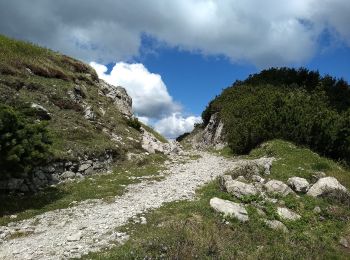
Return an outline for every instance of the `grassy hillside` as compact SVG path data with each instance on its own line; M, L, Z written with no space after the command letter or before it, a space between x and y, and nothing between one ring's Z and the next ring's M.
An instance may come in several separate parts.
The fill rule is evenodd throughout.
M250 220L246 223L241 223L234 219L224 218L209 206L209 201L213 196L239 202L237 198L220 190L218 181L214 181L197 192L199 199L191 202L186 201L169 203L157 210L147 215L147 225L131 223L118 230L131 233L130 240L124 245L103 252L89 254L85 259L222 259L348 259L350 251L339 244L340 237L350 238L350 216L349 203L342 202L325 198L314 198L303 195L298 198L294 196L288 196L282 199L276 195L277 204L269 203L264 205L265 216L259 215L253 203L246 204ZM262 156L274 156L278 159L273 163L270 178L284 181L293 176L301 176L310 180L312 175L317 171L323 171L330 176L336 176L346 187L350 189L350 172L333 161L320 156L309 150L281 140L275 140L263 144L249 154L247 158L258 158ZM264 224L264 219L279 219L275 214L277 206L286 206L301 215L301 219L294 222L282 220L289 230L287 233L271 229ZM316 206L320 207L321 213L313 211Z
M14 40L0 35L0 103L8 105L34 121L39 119L30 107L34 103L44 107L51 115L51 120L47 120L48 128L53 141L51 153L53 159L74 159L80 156L92 156L96 157L108 150L122 157L126 150L130 151L141 148L137 140L141 139L139 132L133 128L128 126L127 121L121 114L111 99L103 95L99 91L97 74L90 66L72 58L32 44ZM84 118L84 108L81 103L90 107L95 116L94 120L88 120ZM70 93L77 91L83 96L82 102L78 103L73 100ZM111 137L107 135L105 131L115 133L120 139L120 143L111 141Z
M204 124L208 123L211 115L218 112L225 125L226 136L230 147L234 152L243 154L248 152L262 142L276 138L289 140L301 145L305 145L322 154L349 163L350 159L350 87L344 80L338 80L329 76L320 77L319 73L302 69L297 70L293 69L282 68L280 69L270 69L254 75L249 76L246 80L236 82L230 87L226 89L210 103L202 115Z

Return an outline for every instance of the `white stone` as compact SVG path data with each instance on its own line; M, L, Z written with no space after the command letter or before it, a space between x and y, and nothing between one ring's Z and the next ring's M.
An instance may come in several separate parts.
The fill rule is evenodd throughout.
M316 197L328 192L336 191L336 190L344 192L348 192L346 188L342 185L340 184L336 178L332 177L326 177L318 180L314 185L310 187L309 192L308 190L307 195L314 197Z
M232 217L237 219L240 221L245 222L249 220L248 214L245 208L245 207L240 204L225 200L214 197L210 201L210 206L215 210L221 213L225 216Z
M65 173L64 171L60 177L62 179L66 179L73 178L75 177L75 173L71 171L66 171Z
M276 230L280 230L286 233L288 232L288 230L286 226L281 222L277 220L266 220L264 221L266 225L272 229Z
M226 188L227 192L228 192L239 198L241 198L244 196L254 196L258 194L258 191L253 185L244 183L239 181L234 180L226 182Z
M77 232L72 234L67 237L67 241L71 242L75 241L79 241L81 239L82 235L83 234L79 231Z
M285 196L289 194L293 193L293 192L286 184L281 181L275 180L270 180L264 185L268 193L275 193L280 195Z
M309 183L306 179L298 177L291 177L293 178L289 178L287 182L288 184L294 191L299 192L306 193L308 191L309 187Z
M278 215L283 219L284 219L288 220L293 221L297 220L301 218L301 216L299 215L287 208L278 207L277 210Z

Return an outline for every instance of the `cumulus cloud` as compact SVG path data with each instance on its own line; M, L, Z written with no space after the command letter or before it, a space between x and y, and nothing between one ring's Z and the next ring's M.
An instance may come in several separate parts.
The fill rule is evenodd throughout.
M155 130L162 134L163 135L168 138L173 139L186 132L190 132L193 130L195 122L196 123L201 123L202 121L201 117L191 116L185 117L183 116L179 113L173 113L172 115L164 118L158 121L155 125Z
M148 118L154 118L159 119L175 112L179 112L181 110L181 106L173 101L173 99L168 92L167 88L159 74L149 72L147 68L145 68L143 64L130 64L122 62L116 63L109 75L105 73L108 71L106 66L93 62L89 64L94 67L100 78L101 78L111 84L124 87L133 100L133 108L135 113L145 121Z
M179 47L185 50L199 52L205 55L225 55L233 61L246 61L261 67L276 65L285 65L302 62L312 57L319 47L319 37L325 30L330 31L333 39L342 41L350 46L350 34L348 28L350 21L350 0L295 0L291 1L285 0L224 0L220 1L206 0L180 0L176 1L146 0L133 1L113 0L96 1L92 0L58 1L36 0L0 0L0 32L8 35L33 41L89 61L94 60L106 64L114 60L129 60L139 54L142 33L148 35L169 46Z

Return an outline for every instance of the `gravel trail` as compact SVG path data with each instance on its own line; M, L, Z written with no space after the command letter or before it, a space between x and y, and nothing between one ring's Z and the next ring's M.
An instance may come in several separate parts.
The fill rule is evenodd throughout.
M235 162L225 158L204 152L200 152L201 158L182 163L175 156L175 162L168 165L168 169L164 171L166 178L158 182L146 181L128 186L127 192L121 196L115 197L115 202L107 203L102 200L90 200L80 203L73 207L47 212L27 220L11 223L7 226L0 228L0 259L66 259L74 257L79 257L90 252L95 252L122 242L128 239L128 234L115 232L115 228L126 224L129 219L152 209L158 208L164 203L179 200L189 200L194 198L196 189L212 180L234 166ZM14 234L18 232L25 232L29 234L22 237L1 240L6 234Z

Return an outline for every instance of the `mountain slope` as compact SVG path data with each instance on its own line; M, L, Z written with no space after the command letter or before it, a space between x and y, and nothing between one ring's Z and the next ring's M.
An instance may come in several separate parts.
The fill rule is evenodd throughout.
M67 56L27 43L10 39L4 36L0 36L0 103L18 112L21 116L35 124L35 122L44 122L49 132L52 143L49 159L50 167L40 167L36 182L39 183L42 176L41 172L48 173L57 173L61 176L65 171L85 173L87 171L79 170L81 166L90 172L93 170L106 170L105 166L113 161L125 159L127 153L143 153L148 146L143 146L143 136L146 131L132 115L132 100L123 88L110 85L98 78L96 72L88 65ZM18 187L20 180L15 180L10 184L2 183L0 189L13 189L12 185ZM15 178L21 178L21 173L16 173ZM163 143L154 137L153 141ZM35 169L29 174L31 179ZM0 180L9 177L2 175ZM28 188L23 188L24 192Z

